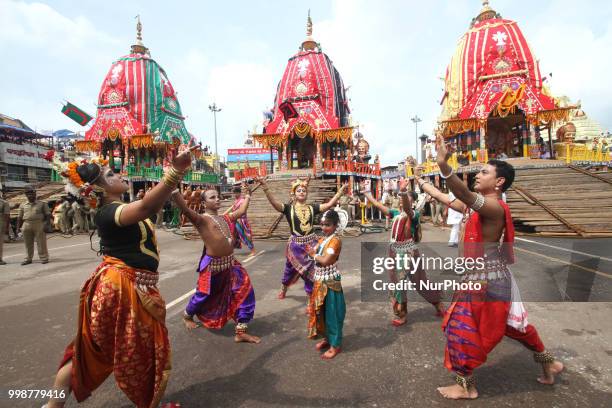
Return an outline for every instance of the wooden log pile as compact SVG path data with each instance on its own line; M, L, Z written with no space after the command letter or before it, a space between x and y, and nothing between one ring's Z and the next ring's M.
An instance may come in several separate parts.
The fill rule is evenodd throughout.
M585 174L584 170L568 167L558 167L545 169L517 169L514 185L507 193L507 201L511 209L517 231L546 236L579 236L583 237L612 236L612 172L593 172L600 178ZM611 181L609 183L599 178Z
M273 208L267 199L262 189L260 187L253 193L247 216L251 225L254 238L258 239L267 238L287 238L290 232L285 218L284 217L277 222L278 218L282 215ZM309 186L308 203L322 203L327 201L332 198L336 190L336 182L332 179L311 179ZM280 179L276 180L269 180L267 183L273 196L282 203L286 203L290 201L290 188L292 180L288 179ZM221 212L234 201L233 200L229 200L223 204ZM275 228L270 229L275 224L277 224Z

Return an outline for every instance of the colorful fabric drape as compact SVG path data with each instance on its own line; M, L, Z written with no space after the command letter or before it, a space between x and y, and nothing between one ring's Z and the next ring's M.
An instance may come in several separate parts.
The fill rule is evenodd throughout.
M307 246L314 246L317 241L317 237L314 233L305 237L290 236L287 244L285 253L286 257L286 263L282 280L282 284L287 287L296 283L301 277L304 281L304 291L310 296L313 287L312 276L314 268L314 261L308 255L306 251Z
M253 318L255 310L255 294L248 273L238 261L233 259L230 266L221 271L214 271L213 265L218 258L209 256L204 252L201 258L198 269L199 275L195 294L191 298L185 312L191 316L197 315L198 318L206 328L217 329L222 329L230 319L240 323L247 323Z
M103 261L81 288L77 334L73 342L67 347L60 368L72 361L72 374L71 387L78 402L83 401L113 373L119 387L138 408L157 407L165 390L171 368L170 359L170 346L165 321L165 303L157 289L153 287L143 290L134 283L136 273L157 274L152 272L131 268L119 259L105 256Z
M312 131L334 129L347 126L350 112L344 86L340 75L327 55L322 52L301 50L289 60L277 90L272 120L266 125L265 132L269 134L290 134L295 129L298 136L303 137ZM290 104L296 114L285 115L283 108Z
M346 311L345 299L339 279L329 282L315 281L312 292L309 298L309 304L308 337L312 339L316 338L320 336L325 337L331 346L337 348L341 346L343 334L343 327Z
M145 134L154 134L156 142L187 144L190 140L190 136L185 127L182 112L175 92L163 69L156 61L146 54L134 53L119 59L113 63L101 87L98 99L98 109L96 119L91 129L86 132L85 140L102 140L113 134L118 134L125 140L135 135Z
M308 323L308 337L313 339L323 335L331 346L337 348L341 346L344 320L346 311L345 301L341 283L341 277L337 269L337 263L341 250L341 240L334 235L319 238L316 255L332 254L335 258L332 265L322 267L318 263L315 272L313 289L309 298L308 311L309 316Z
M235 248L241 248L243 244L247 246L251 251L254 247L251 228L245 213L243 216L236 220L235 225L235 235L234 244ZM243 203L244 199L241 197L234 202L230 211L234 212L238 210Z
M527 323L527 315L520 298L520 293L512 275L506 265L514 262L513 246L514 232L510 210L503 200L498 200L505 213L505 229L502 248L498 248L497 255L489 253L485 261L485 268L472 273L468 272L462 277L463 281L476 281L481 284L480 290L471 290L459 291L454 294L453 301L447 310L442 326L447 339L445 354L445 367L463 376L470 376L472 371L486 361L488 353L506 336L515 339L531 350L537 352L544 352L544 346L535 327ZM464 257L483 257L485 252L482 236L482 223L479 214L475 211L470 217L465 227L463 242Z

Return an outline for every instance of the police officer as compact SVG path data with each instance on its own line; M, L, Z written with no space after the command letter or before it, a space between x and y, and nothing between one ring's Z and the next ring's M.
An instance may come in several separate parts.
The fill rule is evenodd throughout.
M3 255L3 246L5 234L8 230L10 222L10 206L8 202L2 198L2 194L0 191L0 265L7 265L2 259Z
M25 193L28 201L22 204L19 209L18 224L18 230L22 230L26 249L26 258L21 265L27 265L32 263L34 248L34 241L36 241L39 257L43 264L48 263L49 259L47 244L46 234L44 230L44 224L50 217L50 211L48 205L44 202L36 199L36 192L32 187L27 187Z

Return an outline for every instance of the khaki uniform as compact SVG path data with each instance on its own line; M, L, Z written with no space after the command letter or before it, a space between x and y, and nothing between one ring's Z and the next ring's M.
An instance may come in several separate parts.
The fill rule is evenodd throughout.
M44 202L36 200L34 203L26 202L22 204L19 209L19 216L23 221L22 231L26 247L26 261L32 261L34 250L34 241L36 241L39 257L42 261L48 261L49 257L47 246L47 241L46 234L44 230L44 220L50 216L48 205Z
M76 201L72 203L72 207L74 214L73 233L89 232L88 222L86 218L87 215L85 210L85 206L80 204Z
M8 202L4 199L0 199L0 261L2 260L3 254L3 246L5 235L5 231L7 227L6 220L5 222L6 215L10 215L10 206Z

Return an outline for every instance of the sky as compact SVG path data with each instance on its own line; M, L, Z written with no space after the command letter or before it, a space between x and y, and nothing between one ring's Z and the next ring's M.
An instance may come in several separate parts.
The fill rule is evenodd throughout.
M228 148L242 147L248 131L261 131L262 112L273 107L275 92L288 60L297 50L305 36L306 15L310 8L314 25L313 35L339 71L348 90L352 119L369 142L371 154L379 154L383 165L395 164L415 151L415 131L431 135L441 108L439 104L443 91L442 78L458 41L483 6L480 0L379 1L347 0L289 2L285 1L124 1L106 0L102 2L64 1L39 2L0 0L0 113L23 120L29 126L38 130L86 130L60 113L62 101L67 100L93 115L101 84L112 62L127 53L135 40L135 16L140 14L143 27L143 41L156 61L164 68L178 95L188 131L214 149L213 117L208 107L213 101L223 110L217 114L219 154L225 155ZM517 21L540 63L542 74L552 73L551 90L555 96L566 95L574 102L580 100L586 113L606 130L612 129L612 2L587 0L491 0L490 5L505 18ZM422 119L417 130L410 119L416 115Z

